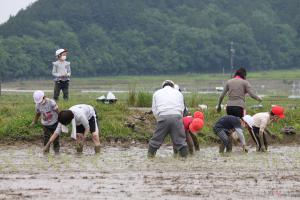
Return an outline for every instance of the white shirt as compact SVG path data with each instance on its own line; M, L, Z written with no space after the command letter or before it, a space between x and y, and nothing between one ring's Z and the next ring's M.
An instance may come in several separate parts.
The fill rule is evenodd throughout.
M270 122L271 121L270 118L270 113L268 112L261 112L263 113L258 113L253 116L254 123L253 126L254 126L261 129L263 132L264 130Z
M91 117L96 117L95 111L93 107L89 105L84 104L80 104L70 107L69 110L71 110L73 112L74 116L73 120L71 122L72 126L71 137L75 139L76 139L76 126L83 125L86 131L90 129L89 123L89 119L93 118ZM60 123L59 123L55 131L58 135L59 134L62 132L62 126L64 126Z
M155 117L166 115L181 115L181 117L184 110L184 102L183 95L177 90L169 86L165 86L165 87L157 91L153 94L152 106L152 110Z

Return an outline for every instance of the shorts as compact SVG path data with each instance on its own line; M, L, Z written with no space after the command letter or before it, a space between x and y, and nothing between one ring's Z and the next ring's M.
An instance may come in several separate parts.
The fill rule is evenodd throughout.
M99 130L99 127L97 117L95 118L94 116L89 119L90 132L92 133L96 131L97 130ZM76 126L76 133L79 133L84 134L85 130L84 126L82 125L78 125L80 126Z
M242 118L244 115L244 109L242 107L236 106L227 106L226 109L227 115L230 115Z

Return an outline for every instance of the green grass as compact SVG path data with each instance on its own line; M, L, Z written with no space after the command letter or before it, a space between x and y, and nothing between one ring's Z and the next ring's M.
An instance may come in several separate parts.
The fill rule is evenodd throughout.
M81 103L91 104L95 107L99 115L102 135L101 136L102 140L109 140L114 139L129 140L133 139L143 141L147 140L151 137L153 130L153 125L152 127L148 124L144 126L137 132L134 131L124 125L132 116L143 115L143 112L138 113L128 109L128 101L129 95L125 94L119 95L119 101L114 105L103 104L96 101L97 94L84 94L72 92L69 102L59 101L58 104L60 110L69 108L70 106ZM8 94L6 93L0 97L0 140L30 140L40 138L42 135L42 129L40 125L38 125L34 128L30 128L28 127L34 116L34 105L31 94ZM294 126L299 132L300 126L300 114L299 101L280 97L268 97L263 100L264 109L260 110L254 110L248 109L248 114L253 114L257 112L265 112L269 110L272 104L276 104L284 106L286 110L286 118L278 122L271 125L270 128L278 137L281 137L280 130L284 125ZM197 104L204 104L208 105L208 110L204 111L205 115L205 125L202 131L203 135L198 135L202 143L208 142L210 137L216 138L212 131L212 127L216 120L225 114L224 110L220 113L215 112L215 107L218 97L217 95L201 95L192 93L190 94L185 94L185 100L189 106L189 108L192 113L197 109ZM140 101L142 103L135 103L136 106L151 106L151 94L145 93L137 93L136 95L137 102ZM253 100L247 97L247 105L250 106L257 103ZM142 126L144 122L139 122ZM227 101L224 98L224 103ZM295 109L293 108L299 106Z
M0 99L1 104L0 111L0 139L5 140L28 140L35 139L42 136L42 132L41 125L38 125L34 128L28 128L35 114L34 105L31 94L11 95L2 95ZM99 113L100 123L101 129L103 133L102 136L104 139L109 137L134 138L134 134L130 130L130 129L123 126L125 118L123 117L129 115L129 111L124 103L119 103L115 105L108 105L96 102L94 97L85 95L73 95L71 100L67 102L61 101L58 102L59 108L60 110L69 108L73 105L83 103L90 104L94 106Z
M215 74L184 74L184 75L140 76L129 76L82 78L73 78L70 85L70 101L66 102L62 101L58 102L60 110L66 109L75 104L84 103L94 105L100 115L100 121L102 134L101 136L103 140L117 139L130 140L128 139L146 140L150 138L153 131L149 124L147 126L143 126L139 132L135 132L123 125L133 116L138 114L128 109L132 106L141 107L151 107L152 93L147 93L161 87L162 80L171 79L192 93L185 94L185 101L191 111L194 112L199 104L206 104L209 108L205 113L206 116L205 125L202 132L205 134L199 136L202 142L207 142L209 137L215 137L211 128L217 119L226 114L223 110L221 114L215 112L215 107L217 103L218 94L209 94L205 95L196 93L199 89L208 88L217 85L221 85L224 81L228 79L229 75ZM32 129L28 128L34 115L34 105L31 93L1 93L3 94L0 98L0 140L29 140L41 137L42 133L41 125L39 125ZM280 137L280 129L285 125L294 126L299 132L300 128L299 100L287 99L288 91L293 80L299 80L300 74L300 70L287 70L285 71L249 72L248 77L251 83L257 83L254 81L268 80L269 86L275 92L270 92L270 96L265 98L263 102L264 108L261 110L254 110L248 109L248 113L252 114L269 110L272 104L278 104L286 107L286 119L272 125L270 129ZM50 80L41 80L10 82L2 84L2 88L27 89L47 89L51 91L45 95L52 96L53 82ZM78 91L87 89L110 90L125 90L129 93L117 93L118 103L115 105L107 105L96 102L96 98L104 94L103 92L89 93L81 93ZM247 106L257 104L254 100L247 98ZM277 80L276 85L272 85L274 80ZM294 110L291 108L295 106L299 107ZM226 104L226 98L222 103ZM142 121L137 124L142 125Z

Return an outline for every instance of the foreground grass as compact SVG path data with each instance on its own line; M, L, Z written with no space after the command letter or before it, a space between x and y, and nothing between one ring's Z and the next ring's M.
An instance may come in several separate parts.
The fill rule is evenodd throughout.
M120 139L124 141L136 140L141 141L147 141L152 135L154 124L151 127L142 125L144 122L140 121L137 125L141 126L140 131L134 131L123 124L135 115L143 116L143 112L139 112L130 110L128 104L128 94L119 95L119 100L117 104L113 105L108 105L96 102L97 94L83 94L73 92L69 102L59 101L58 104L60 110L68 108L73 105L82 103L94 105L99 115L102 135L101 136L102 140L109 140ZM33 128L28 127L32 120L34 115L34 105L31 94L6 94L0 96L0 140L30 140L40 138L42 134L42 130L40 124ZM205 126L202 131L202 134L199 134L199 138L202 143L207 143L212 141L216 137L212 132L212 127L216 120L226 113L224 111L220 114L215 111L215 106L217 102L218 95L203 95L193 93L184 95L191 112L197 110L197 104L207 104L209 109L205 111ZM248 114L253 114L257 112L264 112L269 110L272 104L276 104L284 106L286 110L286 118L272 125L270 129L276 134L279 139L283 137L279 130L286 125L293 126L300 131L300 113L299 100L293 100L280 97L264 98L263 104L264 108L260 110L248 109ZM136 95L138 99L134 105L138 106L149 105L152 95L141 93ZM247 103L248 107L257 103L248 98Z
M41 125L38 125L34 128L28 128L33 118L35 113L34 104L32 100L32 96L28 94L16 95L10 94L1 96L0 121L0 140L29 140L34 139L41 136L42 132ZM123 126L125 118L129 113L128 107L121 103L114 105L108 105L97 103L94 98L90 96L82 95L74 95L71 100L67 102L61 101L58 102L59 108L61 110L69 108L73 105L82 103L89 104L93 105L99 113L100 123L103 139L111 136L115 137L134 138L133 133L127 128Z

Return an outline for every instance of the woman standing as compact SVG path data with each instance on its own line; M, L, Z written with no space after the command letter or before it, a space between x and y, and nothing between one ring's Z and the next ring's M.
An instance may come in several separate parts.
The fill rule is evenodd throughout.
M255 99L260 102L263 100L258 96L252 92L250 83L246 80L247 71L243 68L239 68L236 72L233 79L228 80L222 93L218 100L217 111L220 112L221 110L221 104L226 94L228 93L228 100L226 109L227 115L231 115L236 116L242 118L245 114L245 96L247 93L254 99Z

